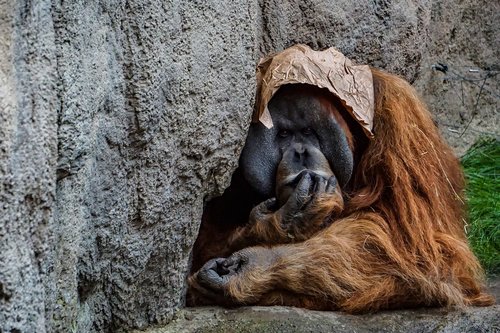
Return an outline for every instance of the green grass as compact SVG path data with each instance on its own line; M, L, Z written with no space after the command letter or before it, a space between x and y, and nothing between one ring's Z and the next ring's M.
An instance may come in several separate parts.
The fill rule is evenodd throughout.
M479 141L462 157L461 161L464 168L467 183L466 192L469 214L468 238L473 250L488 274L496 274L500 273L500 140L492 138L486 138Z

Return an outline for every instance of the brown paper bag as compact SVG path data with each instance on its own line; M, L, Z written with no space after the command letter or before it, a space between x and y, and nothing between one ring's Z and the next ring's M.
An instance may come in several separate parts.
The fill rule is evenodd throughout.
M305 45L298 44L277 54L262 58L257 67L257 84L256 107L253 120L262 122L268 129L273 126L271 116L267 107L268 103L281 85L299 83L308 84L327 89L341 100L346 109L363 128L368 137L373 137L374 96L372 74L368 65L353 65L351 61L332 47L323 51L315 51Z

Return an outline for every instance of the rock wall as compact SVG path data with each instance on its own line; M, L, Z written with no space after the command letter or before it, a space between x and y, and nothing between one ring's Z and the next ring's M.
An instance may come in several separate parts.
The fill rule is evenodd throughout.
M44 286L51 284L49 266L55 245L52 241L54 219L56 184L55 168L57 161L57 111L59 107L56 50L50 4L41 3L33 9L7 0L0 2L0 332L46 332L46 307L49 303L50 292Z
M252 111L255 64L261 56L300 42L318 48L334 46L360 63L368 63L400 74L415 84L431 105L437 106L437 121L456 121L459 130L470 121L469 113L457 114L458 106L468 112L467 103L457 104L454 92L430 66L437 61L484 68L499 62L499 4L494 1L351 1L291 1L253 0L154 1L134 0L55 1L0 0L0 332L87 332L122 331L170 321L178 308L182 307L190 250L195 239L204 201L224 191L237 162ZM452 143L460 149L470 144L480 131L498 131L498 99L485 94L466 134ZM473 101L480 87L472 85L464 90L465 101ZM444 123L444 135L453 140L455 133Z
M462 155L479 137L488 136L499 137L500 131L500 1L438 1L431 6L430 23L427 29L428 40L423 53L420 72L414 84L431 108L442 133L455 150L458 155ZM448 68L446 73L431 69L438 63L446 64Z

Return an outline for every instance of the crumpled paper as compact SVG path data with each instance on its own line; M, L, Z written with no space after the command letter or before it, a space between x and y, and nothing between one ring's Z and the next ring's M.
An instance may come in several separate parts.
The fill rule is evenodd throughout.
M353 65L350 59L346 58L343 54L332 48L321 51L315 51L305 45L298 44L279 53L261 59L257 67L257 84L256 107L254 114L253 121L259 121L268 128L274 126L267 105L281 85L299 83L308 84L327 89L341 100L345 108L362 127L369 138L373 138L374 95L372 74L368 65Z

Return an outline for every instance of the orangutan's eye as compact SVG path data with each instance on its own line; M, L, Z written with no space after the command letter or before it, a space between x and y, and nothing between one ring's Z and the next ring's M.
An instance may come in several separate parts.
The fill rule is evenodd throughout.
M285 138L289 136L290 134L290 132L288 130L282 129L280 131L279 129L278 136L284 138Z

